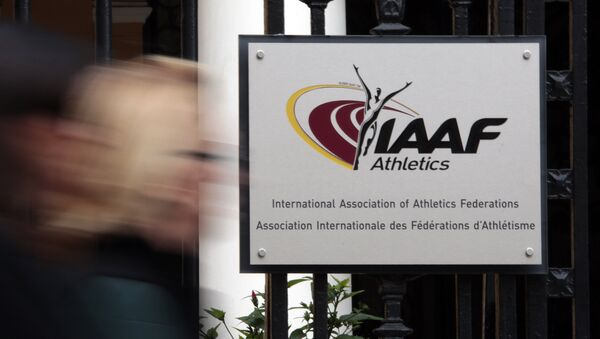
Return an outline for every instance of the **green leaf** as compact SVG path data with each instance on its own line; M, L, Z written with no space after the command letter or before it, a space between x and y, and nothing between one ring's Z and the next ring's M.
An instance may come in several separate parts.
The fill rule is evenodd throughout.
M333 275L331 275L331 277L338 285L340 282L340 280Z
M225 316L225 312L221 310L214 308L209 309L204 309L207 313L216 319L222 321L224 321Z
M356 295L360 294L364 292L364 290L360 290L349 293L344 293L340 301L342 301L346 299L350 298Z
M340 288L344 289L349 286L350 280L349 278L343 280L338 283L339 287L342 287Z
M264 315L260 310L256 309L254 311L247 316L236 318L251 327L260 329L264 329L264 324L265 320Z
M287 287L290 288L295 285L306 281L308 281L312 280L307 277L303 277L305 278L294 279L289 281L288 280Z
M209 339L214 339L218 337L218 335L217 328L218 328L220 324L219 324L216 326L208 329L206 333L206 338Z
M359 302L358 306L360 307L352 309L356 312L362 311L366 311L369 310L369 306L363 302Z
M288 308L289 311L294 310L303 309L307 309L307 307L298 306L296 307L292 307Z
M308 305L304 302L300 302L300 306L292 307L287 310L291 310L302 309L310 310L310 306Z
M340 316L340 321L345 322L350 322L348 321L356 322L356 321L360 322L368 320L375 320L379 321L383 320L383 318L363 313L351 313L344 315Z
M303 326L297 329L304 331L302 332L308 332L312 327L312 325L311 324L307 324Z
M303 329L295 329L290 335L289 339L301 339L306 338L306 336L302 330Z

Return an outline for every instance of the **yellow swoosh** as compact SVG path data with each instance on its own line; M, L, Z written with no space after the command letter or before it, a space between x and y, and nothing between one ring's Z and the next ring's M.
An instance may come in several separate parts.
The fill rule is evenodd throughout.
M296 118L295 111L296 102L302 95L313 90L324 88L345 88L359 90L361 89L346 85L326 84L319 85L315 85L303 88L295 92L288 100L286 107L287 116L292 126L301 138L310 146L318 152L334 162L349 169L353 169L353 165L349 164L320 146L311 139L302 128Z

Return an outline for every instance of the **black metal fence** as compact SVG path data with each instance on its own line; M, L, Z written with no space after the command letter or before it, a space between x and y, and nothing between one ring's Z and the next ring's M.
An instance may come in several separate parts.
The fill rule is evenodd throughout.
M590 338L590 311L588 183L587 13L587 2L583 0L496 0L481 1L461 0L438 1L378 0L370 1L346 0L349 34L366 34L364 23L376 19L368 32L372 34L408 34L411 27L416 34L446 35L547 35L549 60L546 81L548 113L548 146L549 249L550 267L548 275L502 275L491 272L475 275L433 276L423 277L391 276L377 277L386 320L370 335L388 338L401 338L408 335L415 338ZM269 274L268 278L270 338L287 338L287 274ZM327 338L326 274L314 274L315 339ZM283 0L265 0L265 34L284 34ZM325 35L324 10L330 0L301 0L311 8L311 31L313 35ZM438 295L439 286L450 291L437 300L425 297L419 300L429 305L400 305L406 296L407 284L420 285L412 289L423 296ZM401 316L402 309L412 311L411 319L421 325L422 332L407 330ZM445 313L449 308L455 314L453 324L437 320L435 313ZM439 331L429 330L433 327L441 327ZM366 5L376 10L365 11ZM450 27L441 26L448 21Z

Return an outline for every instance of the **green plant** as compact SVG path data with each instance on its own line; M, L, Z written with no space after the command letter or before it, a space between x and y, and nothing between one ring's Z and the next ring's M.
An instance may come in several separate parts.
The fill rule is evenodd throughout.
M341 302L364 291L350 291L349 279L340 280L334 277L335 284L328 284L328 318L327 327L329 338L346 339L358 339L362 337L352 336L352 331L357 330L365 320L383 320L382 318L368 314L368 308L365 304L353 309L349 314L339 315L339 306ZM238 318L245 328L235 328L239 333L239 339L263 339L265 323L265 299L263 293L253 291L249 297L253 305L253 309L248 315ZM288 310L303 310L302 326L291 331L290 339L300 339L307 338L308 334L314 330L314 306L312 302L306 303L301 301L300 306L292 307ZM230 337L235 338L226 322L225 314L222 310L211 308L204 311L218 321L217 325L204 331L201 324L200 338L213 339L218 337L217 327L223 325ZM311 282L312 290L312 276L288 281L288 288L303 282Z

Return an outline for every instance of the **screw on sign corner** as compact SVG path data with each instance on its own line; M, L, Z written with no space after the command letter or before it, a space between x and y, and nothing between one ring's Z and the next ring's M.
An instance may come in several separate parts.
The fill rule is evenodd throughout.
M534 249L530 247L528 247L525 252L526 256L528 257L532 257L534 254Z

